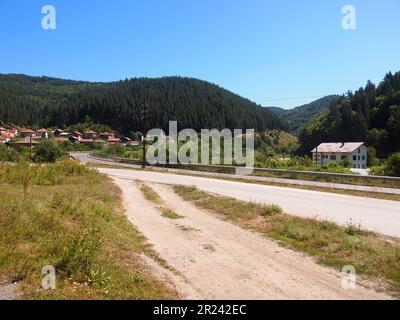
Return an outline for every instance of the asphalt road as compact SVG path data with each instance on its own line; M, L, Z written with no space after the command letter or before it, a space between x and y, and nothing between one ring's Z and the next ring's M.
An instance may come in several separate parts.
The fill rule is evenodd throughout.
M344 225L348 223L360 224L362 228L374 231L384 235L400 238L400 202L322 192L282 187L254 184L201 177L187 176L168 173L152 172L135 170L98 168L99 171L114 177L133 180L141 180L155 183L188 185L197 187L201 190L242 200L263 203L271 203L280 205L286 213L298 216L329 220Z

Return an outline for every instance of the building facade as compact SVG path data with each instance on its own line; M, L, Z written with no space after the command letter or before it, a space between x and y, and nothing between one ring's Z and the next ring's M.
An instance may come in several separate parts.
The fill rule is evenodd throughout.
M345 142L343 143L322 143L311 151L313 160L316 164L320 165L327 164L334 162L339 162L343 161L347 159L351 164L352 168L359 169L367 169L367 148L364 142Z

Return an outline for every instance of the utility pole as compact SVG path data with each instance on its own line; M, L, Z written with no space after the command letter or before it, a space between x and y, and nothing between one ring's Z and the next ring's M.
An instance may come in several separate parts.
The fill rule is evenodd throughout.
M32 135L30 135L30 147L29 145L30 151L30 159L32 159Z
M143 140L143 149L142 164L142 168L145 168L146 164L146 137L148 128L149 108L149 104L148 106L146 99L143 105L142 103L140 110L143 129L143 136L142 134Z

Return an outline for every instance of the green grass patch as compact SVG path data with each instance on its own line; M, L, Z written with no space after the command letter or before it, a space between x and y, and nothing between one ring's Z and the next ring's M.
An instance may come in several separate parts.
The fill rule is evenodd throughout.
M163 202L161 198L152 188L147 185L143 183L140 185L140 189L144 195L146 199L152 202L157 205L159 205L158 208L161 213L162 216L166 218L175 220L184 218L184 216L178 214L169 208L165 207L161 205Z
M19 281L24 298L29 299L162 299L175 298L176 294L144 269L138 257L139 254L157 257L143 236L126 218L123 212L119 189L106 177L92 170L73 162L43 165L28 165L24 164L0 166L0 252L0 281ZM42 276L42 267L50 264L56 268L56 290L45 290L41 288Z
M170 219L181 219L185 217L176 213L170 209L168 208L163 207L161 208L162 216L167 218Z
M223 216L227 219L235 222L242 226L259 232L278 240L281 244L314 256L322 264L335 267L339 269L346 265L353 265L359 274L364 274L376 277L382 277L386 279L396 293L400 294L400 246L398 242L388 241L374 233L361 230L359 226L350 224L346 226L340 226L331 222L293 216L283 213L280 207L272 205L268 206L240 201L232 198L217 196L201 191L194 187L175 186L173 190L185 200L190 201L200 208L210 210Z
M140 186L140 190L141 190L146 199L156 204L161 204L162 202L162 200L160 196L150 187L145 184L141 184Z

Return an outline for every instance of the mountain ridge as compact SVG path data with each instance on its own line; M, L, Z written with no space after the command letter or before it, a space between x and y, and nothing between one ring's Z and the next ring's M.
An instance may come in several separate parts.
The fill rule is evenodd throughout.
M253 128L260 131L271 129L286 129L286 124L271 111L247 99L207 81L184 77L140 78L134 78L111 82L93 82L62 79L44 76L38 77L16 74L0 74L0 119L22 125L53 126L67 126L89 119L94 122L104 124L124 132L132 130L141 130L143 126L140 116L140 107L146 100L150 106L149 115L149 126L167 129L169 120L177 120L180 128L191 128L198 130L205 128L236 128L240 129Z
M289 131L291 133L298 135L303 127L310 121L317 116L323 111L328 109L331 104L335 101L340 99L341 96L337 95L329 95L306 104L290 109L286 109L278 107L267 107L273 112L282 118L282 120L287 122Z

